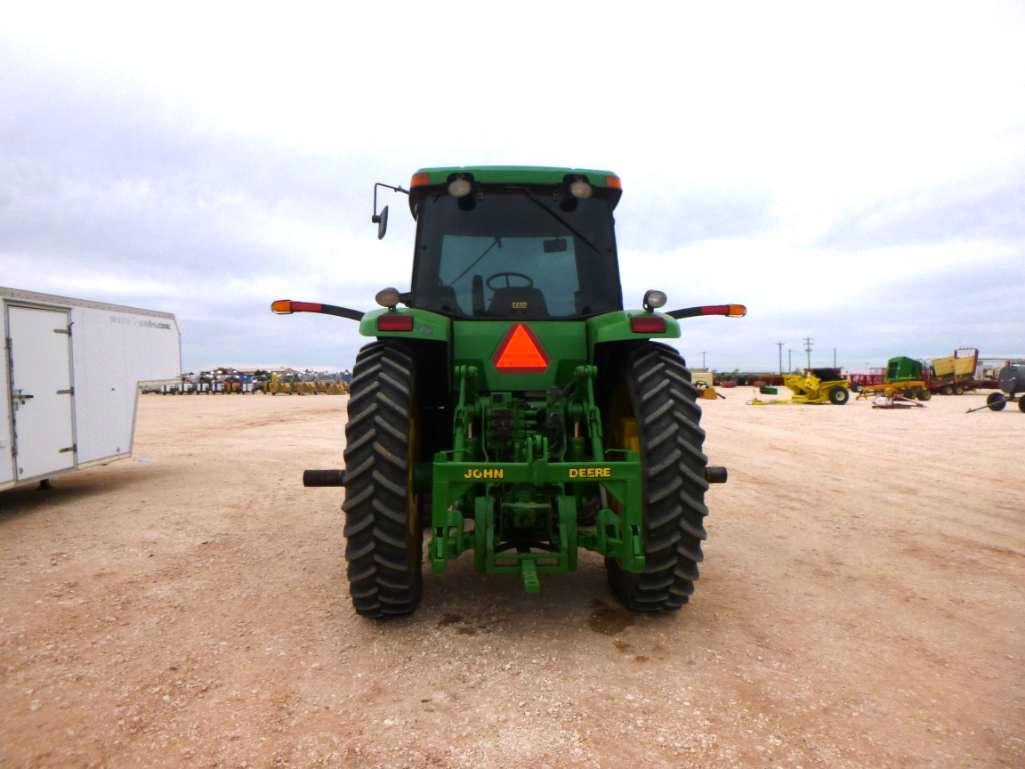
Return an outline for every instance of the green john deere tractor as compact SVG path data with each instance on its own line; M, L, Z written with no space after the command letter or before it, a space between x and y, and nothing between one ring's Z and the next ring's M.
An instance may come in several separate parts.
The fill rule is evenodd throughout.
M527 592L539 591L539 575L574 571L580 547L603 555L611 589L630 611L659 612L679 609L693 592L704 540L705 494L709 484L726 480L725 468L707 466L695 389L684 361L675 348L654 340L680 337L679 318L707 315L744 316L743 305L702 306L660 313L666 294L652 290L643 295L643 309L623 310L612 213L621 195L620 178L607 171L560 168L478 166L420 169L408 189L375 184L373 220L384 237L389 209L377 210L378 186L406 194L417 225L411 290L383 289L375 299L384 308L366 313L332 305L280 300L272 304L276 313L319 312L358 320L362 336L377 337L358 352L350 388L344 470L309 470L303 475L306 486L344 486L346 554L351 595L357 613L378 618L410 614L421 601L424 530L431 534L426 554L435 573L468 550L478 571L519 575Z

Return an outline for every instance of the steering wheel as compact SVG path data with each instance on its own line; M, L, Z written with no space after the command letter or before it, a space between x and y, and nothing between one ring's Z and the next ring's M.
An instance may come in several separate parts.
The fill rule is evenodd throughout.
M529 276L525 274L517 272L499 272L491 275L485 280L486 286L494 291L499 289L499 286L493 285L493 281L503 277L505 278L505 288L511 288L511 277L522 278L526 282L526 286L517 286L523 288L532 288L534 285L533 279Z

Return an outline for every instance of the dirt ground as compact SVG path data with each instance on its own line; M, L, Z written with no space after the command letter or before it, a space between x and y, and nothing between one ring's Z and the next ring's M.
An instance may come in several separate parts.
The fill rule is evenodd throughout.
M51 490L0 492L0 767L831 767L1025 767L1025 416L1016 410L963 414L980 396L935 398L923 410L884 412L856 400L845 406L751 408L749 387L705 406L708 456L730 468L730 483L710 491L709 541L695 599L681 613L661 618L632 617L618 608L607 590L601 559L588 555L577 574L544 578L541 596L526 595L515 578L479 576L466 556L443 575L426 574L426 598L415 617L380 625L353 615L344 578L339 490L301 488L301 469L341 465L345 397L202 396L141 398L134 459L61 477Z

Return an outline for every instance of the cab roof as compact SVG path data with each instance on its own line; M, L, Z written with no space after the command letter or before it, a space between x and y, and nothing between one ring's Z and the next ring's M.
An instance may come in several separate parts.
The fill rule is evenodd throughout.
M452 174L463 173L472 175L477 183L490 184L561 184L567 175L584 175L592 186L620 188L610 178L618 182L619 178L613 171L592 169L561 167L499 165L479 165L477 166L437 167L422 168L416 171L415 176L425 174L429 177L429 185L445 184Z
M496 165L479 165L474 166L430 167L418 169L411 178L409 202L411 214L417 218L417 202L422 196L426 189L446 185L454 175L463 174L471 176L476 184L513 185L562 185L568 176L583 176L591 186L605 190L614 208L621 194L621 181L613 171L563 167Z

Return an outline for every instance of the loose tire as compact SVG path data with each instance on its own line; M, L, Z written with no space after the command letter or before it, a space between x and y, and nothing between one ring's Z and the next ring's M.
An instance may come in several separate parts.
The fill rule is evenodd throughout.
M404 347L393 342L375 342L362 347L354 366L349 399L345 449L346 489L344 502L347 572L352 602L358 614L376 619L410 614L418 607L422 594L422 535L419 498L413 493L412 476L416 454L414 358Z
M835 387L829 391L829 400L834 405L843 405L847 403L849 399L849 391L843 387Z
M683 359L675 349L658 343L645 343L634 348L627 354L623 371L637 427L644 478L644 524L645 566L642 573L625 572L614 559L606 559L608 580L613 594L631 611L656 613L677 610L690 599L698 576L698 564L703 558L701 542L707 537L702 521L707 514L704 497L708 484L704 476L708 458L702 453L704 433L699 425L701 410L696 401L697 393Z

